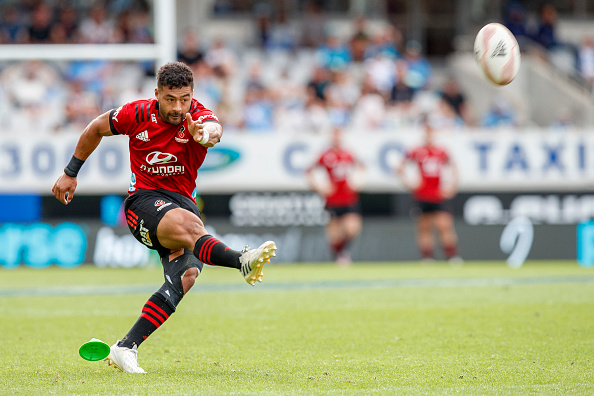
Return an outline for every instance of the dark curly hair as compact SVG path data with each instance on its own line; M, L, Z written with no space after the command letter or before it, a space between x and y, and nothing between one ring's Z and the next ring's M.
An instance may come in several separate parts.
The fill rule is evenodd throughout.
M179 88L189 86L193 88L193 73L189 66L181 62L171 62L160 67L157 73L157 86L159 90L164 87Z

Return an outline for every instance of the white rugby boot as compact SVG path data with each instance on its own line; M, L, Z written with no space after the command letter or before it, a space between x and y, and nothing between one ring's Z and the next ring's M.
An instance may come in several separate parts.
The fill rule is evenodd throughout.
M275 242L271 241L266 241L258 249L251 249L247 246L242 250L241 263L241 268L240 270L247 283L254 286L256 281L262 282L263 272L263 267L265 263L270 262L271 257L276 256L275 252L277 248Z
M147 373L138 365L137 356L137 346L135 345L131 348L121 347L117 346L118 340L110 349L110 353L105 359L108 363L108 365L112 365L117 368L124 372L131 373Z

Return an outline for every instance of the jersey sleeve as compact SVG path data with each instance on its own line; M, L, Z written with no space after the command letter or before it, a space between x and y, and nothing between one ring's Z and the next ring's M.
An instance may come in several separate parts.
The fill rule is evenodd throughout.
M134 120L134 107L130 102L118 108L111 110L109 114L109 120L110 128L111 132L115 135L127 135L130 130L129 126Z
M210 110L197 103L192 105L190 109L190 113L193 119L201 123L206 122L213 122L220 123L218 117Z

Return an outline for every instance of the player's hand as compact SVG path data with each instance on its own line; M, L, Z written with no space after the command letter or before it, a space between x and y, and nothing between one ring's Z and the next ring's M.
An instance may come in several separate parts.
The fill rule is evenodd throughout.
M77 177L71 177L63 173L58 179L52 188L52 192L58 200L66 205L73 199L74 193L77 186Z
M448 188L450 189L445 189L442 191L442 195L443 199L448 200L452 199L456 194L456 190L452 188Z
M220 139L220 133L217 131L205 131L205 124L201 123L196 120L193 120L190 113L186 113L186 118L188 125L188 129L189 133L193 136L194 141L200 143L203 138L205 133L209 134L208 135L208 141L202 145L208 147L213 147Z

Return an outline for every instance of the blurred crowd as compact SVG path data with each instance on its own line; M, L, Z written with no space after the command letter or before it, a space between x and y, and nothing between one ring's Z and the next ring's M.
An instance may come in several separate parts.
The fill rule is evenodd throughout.
M353 19L349 34L341 34L329 28L323 13L312 2L301 25L295 25L281 12L273 15L267 7L254 9L258 45L238 49L221 39L205 42L196 30L185 31L179 41L178 60L187 63L195 72L195 97L217 113L227 131L241 133L321 133L336 125L349 129L383 130L394 131L413 124L420 113L432 109L432 121L436 127L453 130L469 127L503 128L517 125L517 118L512 107L502 98L494 98L492 107L484 114L475 114L456 80L447 76L437 79L420 42L406 39L398 28L389 24L371 27L364 17ZM78 132L95 116L129 101L154 95L154 65L150 63L99 61L54 62L29 61L0 64L0 131L29 130L33 131ZM6 9L0 21L0 42L5 43L151 43L152 37L151 10L144 0L113 0L94 4L86 9L50 6L51 2L21 1ZM594 79L594 49L588 56L592 65L584 66Z

